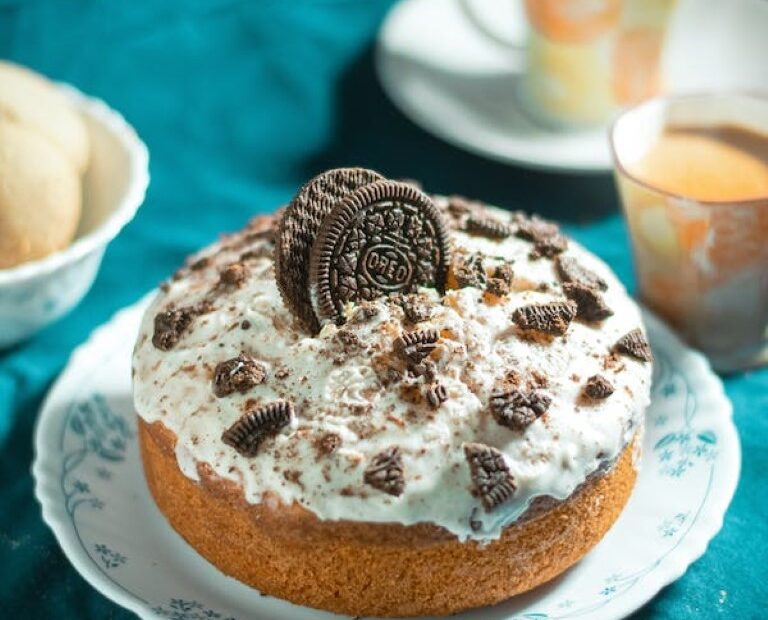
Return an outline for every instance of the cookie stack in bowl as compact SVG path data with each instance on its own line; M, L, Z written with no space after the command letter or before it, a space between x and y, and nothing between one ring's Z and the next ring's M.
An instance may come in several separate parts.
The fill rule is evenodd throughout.
M389 180L370 170L353 168L326 171L303 186L285 210L255 218L247 227L195 255L165 285L144 318L133 360L135 398L146 477L156 502L174 528L220 570L264 592L301 604L347 614L390 616L444 614L496 602L546 582L577 561L600 540L624 507L635 481L637 448L650 387L651 357L637 309L607 265L570 240L551 222L460 198L429 196L413 184Z

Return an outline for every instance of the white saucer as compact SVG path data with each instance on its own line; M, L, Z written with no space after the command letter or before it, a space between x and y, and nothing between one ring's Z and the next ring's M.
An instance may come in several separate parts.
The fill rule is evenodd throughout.
M514 54L486 37L469 21L458 0L404 0L395 6L381 28L376 55L377 73L386 93L404 114L429 131L450 143L491 159L537 168L576 172L602 172L611 168L606 128L599 128L570 132L555 132L536 124L520 109L518 93L524 67L517 63ZM523 18L514 13L515 3L510 1L492 4L473 2L472 6L485 14L483 21L507 21L511 24ZM490 12L500 12L497 20Z
M338 616L297 606L266 596L225 576L196 553L170 527L152 501L144 481L136 439L136 426L131 394L130 357L142 313L148 299L121 311L77 349L42 407L36 431L35 490L45 518L74 567L101 593L144 618L204 619L327 620ZM645 316L656 358L652 404L648 412L642 472L628 507L601 543L580 563L552 583L500 605L457 615L460 620L538 620L588 617L593 620L622 618L641 606L667 584L680 577L721 527L723 516L736 487L740 466L740 447L722 385L702 357L684 346L656 318Z
M450 143L490 159L534 168L574 172L604 172L611 168L606 128L572 132L554 132L532 122L519 107L519 84L525 70L520 55L493 40L523 41L525 18L519 3L512 0L401 0L388 15L380 31L376 55L376 70L386 93L405 115L427 130ZM715 90L768 91L768 76L763 61L768 53L768 3L760 2L713 3L708 0L681 0L670 24L662 70L670 92L705 92ZM463 7L468 4L482 28L475 27ZM494 38L482 33L493 30Z

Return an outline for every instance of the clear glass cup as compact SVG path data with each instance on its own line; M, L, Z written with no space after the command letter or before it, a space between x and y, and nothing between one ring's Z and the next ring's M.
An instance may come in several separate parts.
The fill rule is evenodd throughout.
M623 113L614 123L609 134L616 179L629 229L640 296L647 305L663 317L693 345L707 355L716 369L727 372L768 364L768 195L749 200L709 201L671 193L637 177L632 171L662 133L668 128L738 126L768 137L768 96L744 93L666 96L650 100Z

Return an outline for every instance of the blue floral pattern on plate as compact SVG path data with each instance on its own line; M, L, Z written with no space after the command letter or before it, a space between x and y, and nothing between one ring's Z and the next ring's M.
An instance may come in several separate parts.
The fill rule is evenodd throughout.
M46 518L75 567L102 592L145 618L187 620L244 618L310 620L334 616L262 596L258 592L222 575L189 547L169 527L150 499L141 470L130 390L130 351L144 305L140 304L121 313L92 336L75 355L45 404L37 431L36 490ZM648 411L643 449L643 466L632 499L616 525L593 551L573 569L546 586L496 606L460 615L468 620L564 620L568 618L619 618L638 608L703 552L706 544L718 529L737 482L740 458L738 442L721 385L700 356L685 348L655 317L646 317L656 358L651 405Z

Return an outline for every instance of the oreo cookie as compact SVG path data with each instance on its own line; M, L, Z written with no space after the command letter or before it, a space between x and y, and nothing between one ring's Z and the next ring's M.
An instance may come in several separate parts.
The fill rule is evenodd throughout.
M361 168L340 168L327 171L313 178L303 186L288 206L278 224L275 236L275 269L277 285L285 304L299 319L305 328L313 333L319 332L320 325L311 303L309 293L309 269L311 249L323 220L342 199L359 188L385 178L373 171Z
M320 226L311 254L310 275L310 292L314 310L320 318L342 323L344 319L344 307L347 303L369 300L395 293L410 293L421 285L444 291L451 250L448 225L430 197L409 184L384 180L366 185L349 194L336 205Z

